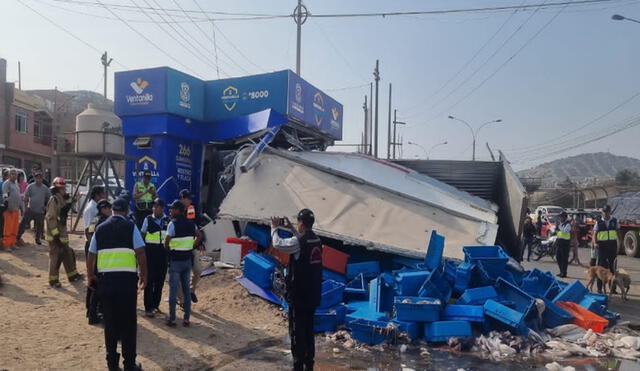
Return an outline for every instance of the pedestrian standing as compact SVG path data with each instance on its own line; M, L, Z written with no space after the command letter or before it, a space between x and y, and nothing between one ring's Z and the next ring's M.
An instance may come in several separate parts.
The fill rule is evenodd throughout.
M620 225L617 219L611 215L612 208L607 204L602 210L602 218L594 225L593 242L594 248L597 249L597 265L608 269L615 274L615 264L617 257L619 242L618 240L620 235ZM602 281L598 279L597 284L598 292L602 294Z
M520 262L524 260L524 254L525 250L528 250L527 257L527 261L530 261L530 257L532 252L532 246L535 238L536 232L536 228L532 222L531 217L527 216L524 223L523 228L523 236L522 249L520 258Z
M145 313L147 317L153 317L157 314L161 313L159 309L168 266L168 260L167 251L164 246L164 242L170 220L164 213L165 202L158 198L154 201L153 208L153 214L146 217L143 223L141 231L143 237L145 241L145 253L147 260L148 278L148 282L144 292L144 301Z
M571 229L571 223L567 220L568 216L566 212L563 211L559 216L559 223L556 230L556 258L560 273L556 276L563 278L567 277L568 262L570 249Z
M4 200L7 201L7 207L3 214L4 218L3 235L3 245L6 251L11 251L16 248L18 230L19 228L20 210L22 209L22 200L19 187L17 183L17 171L14 169L9 169L9 178L3 182L2 190Z
M143 174L143 179L135 184L134 189L133 196L136 206L136 223L139 229L141 227L143 222L146 217L152 213L152 207L153 201L157 196L156 187L151 181L152 172L145 170Z
M3 198L0 202L0 234L2 234L2 238L0 238L0 245L2 245L4 251L12 251L5 246L4 245L3 237L4 235L4 212L7 208L8 201ZM2 178L0 181L0 192L3 188L4 182L6 182L9 176L9 169L2 169Z
M49 252L50 263L49 268L49 285L56 288L60 287L59 276L60 264L64 265L67 276L70 282L74 282L82 278L76 268L76 260L74 251L69 246L69 239L67 229L67 217L72 205L72 199L66 192L66 184L64 178L60 177L55 177L50 188L52 196L48 200L45 217L47 226L45 239L49 242L50 251Z
M29 184L26 189L24 197L24 202L27 207L20 223L17 238L19 243L23 243L22 238L26 228L30 225L31 221L34 221L35 225L35 243L40 246L44 237L44 218L46 209L46 205L51 195L49 188L43 183L43 177L41 173L36 173L34 179L34 183Z
M93 219L87 228L85 232L90 241L85 247L85 257L88 257L88 251L91 239L93 238L96 228L107 220L112 214L112 204L106 199L101 199L96 203L96 207L98 214L93 217ZM89 286L87 287L86 302L86 308L87 310L86 315L89 325L95 325L100 323L103 311L99 295L96 289Z
M537 215L536 226L537 230L537 234L540 236L542 236L542 232L543 220L542 210L538 210Z
M172 219L167 228L167 235L165 241L165 247L168 251L169 260L169 282L170 286L169 301L170 314L166 324L171 327L176 327L176 314L177 294L178 286L180 286L184 294L183 305L184 313L183 322L183 326L187 328L190 324L191 300L189 282L191 274L193 255L193 248L199 244L200 240L199 232L193 223L189 222L186 217L184 205L179 200L175 200L170 207L170 213Z
M147 273L145 252L144 248L145 244L137 227L126 219L128 204L126 200L119 198L113 202L112 209L113 215L97 227L90 244L87 260L88 284L91 288L97 289L103 306L104 318L104 332L107 364L109 371L119 370L120 356L117 352L118 340L121 344L125 371L142 369L141 365L136 363L137 312L136 311L138 281L141 289L145 288L147 280Z
M315 219L314 213L308 209L303 209L297 215L297 228L293 227L286 217L283 225L293 233L294 237L281 239L276 231L280 224L280 218L272 217L271 222L271 229L272 243L274 248L286 253L292 254L289 264L286 280L286 297L289 307L289 330L294 370L313 370L315 353L314 313L320 302L322 277L322 242L312 229Z
M579 232L580 232L577 219L573 219L571 222L571 238L570 243L572 255L569 264L574 263L574 262L578 265L582 266L579 257Z
M198 300L196 293L197 286L201 276L203 268L199 257L204 253L204 246L200 243L193 251L193 261L191 283L190 289L191 293L191 301L196 304ZM201 219L200 215L197 211L195 206L192 202L192 196L189 190L184 189L180 191L180 200L185 207L185 214L187 221L193 224L196 229L199 227ZM178 287L178 301L183 303L183 293L180 287Z

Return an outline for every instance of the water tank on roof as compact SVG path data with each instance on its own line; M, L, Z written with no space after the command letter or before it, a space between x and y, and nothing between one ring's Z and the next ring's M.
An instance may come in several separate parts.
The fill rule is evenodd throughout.
M104 105L89 103L87 109L80 113L76 118L75 149L77 153L97 153L124 154L124 139L122 135L122 120L112 112L111 107Z

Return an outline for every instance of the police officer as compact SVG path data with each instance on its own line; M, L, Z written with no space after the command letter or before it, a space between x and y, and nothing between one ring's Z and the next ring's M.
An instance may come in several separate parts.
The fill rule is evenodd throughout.
M60 264L64 265L67 276L70 282L78 281L83 276L77 272L75 253L69 246L69 239L67 231L67 218L73 201L66 191L66 184L64 178L60 177L56 177L53 181L50 189L52 194L47 203L45 218L47 225L45 239L48 241L50 249L49 254L50 259L49 274L49 285L56 288L60 287L59 276Z
M104 329L107 365L109 370L119 370L119 360L120 356L117 352L117 342L121 340L124 362L124 370L142 370L141 366L136 363L136 343L137 321L136 305L137 299L137 284L139 279L140 286L143 290L147 282L147 272L144 242L137 227L125 218L128 210L128 204L126 200L119 198L113 202L112 209L113 215L97 227L91 241L87 261L88 283L90 287L97 288L102 302L104 315Z
M107 199L100 199L96 204L96 209L98 214L93 217L86 230L87 237L89 240L85 250L85 256L88 256L88 251L90 243L96 228L105 221L112 215L111 204ZM88 287L86 298L86 303L88 323L92 325L100 323L100 316L101 312L99 296L95 289L96 288Z
M136 183L134 187L133 197L136 202L136 225L140 228L145 218L152 213L152 205L153 201L157 196L156 187L151 181L151 172L147 170L143 172L143 180Z
M200 256L204 251L204 247L201 243L193 251L193 260L191 284L190 288L191 294L191 301L197 304L198 300L196 293L197 286L201 276L202 270L202 265L200 261ZM192 202L192 196L189 190L185 189L180 191L180 201L185 207L185 214L186 218L189 222L193 223L196 228L200 225L201 219L199 214L198 214L195 206ZM183 293L179 286L178 293L178 298L179 302L183 302Z
M273 247L283 252L292 254L289 264L286 280L286 295L289 306L289 330L294 366L294 370L313 370L315 353L314 330L313 322L315 311L320 302L322 275L322 242L312 229L315 219L314 213L308 209L303 209L297 215L297 231L291 224L288 219L284 217L284 227L290 229L295 235L291 238L280 238L277 232L278 226L283 224L280 218L275 217L271 218L271 232Z
M179 285L184 293L183 306L184 311L183 322L183 326L187 328L190 324L191 302L189 283L193 257L192 253L194 246L198 245L200 241L200 235L195 225L186 219L184 206L179 200L175 200L170 207L170 211L172 219L167 228L167 235L165 239L165 247L169 252L169 282L170 286L169 301L169 306L170 310L169 317L166 323L169 327L174 327L176 319L177 289Z
M159 306L161 301L162 291L167 272L168 262L167 252L164 246L164 241L168 225L170 221L169 217L164 214L165 202L161 199L157 198L154 202L153 207L153 214L146 217L143 223L141 231L146 245L145 250L148 268L148 283L144 293L144 299L145 313L147 317L154 317L156 313L160 313Z
M612 210L608 204L602 210L602 218L594 225L593 242L592 248L597 250L597 265L608 269L613 273L615 273L615 263L617 256L619 243L618 239L620 235L620 226L618 220L610 215ZM602 293L602 281L598 280L597 285L599 293Z
M572 225L568 218L567 213L563 211L559 216L559 222L556 233L556 244L557 248L556 253L556 258L560 273L556 276L563 278L567 278L567 271L569 263L569 255L571 247L570 245Z

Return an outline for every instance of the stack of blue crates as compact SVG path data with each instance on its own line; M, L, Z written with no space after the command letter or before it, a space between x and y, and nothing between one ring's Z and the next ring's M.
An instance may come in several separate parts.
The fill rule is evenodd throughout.
M273 277L276 265L274 261L254 252L251 252L245 256L244 260L243 273L245 277L263 289L271 289L273 285Z

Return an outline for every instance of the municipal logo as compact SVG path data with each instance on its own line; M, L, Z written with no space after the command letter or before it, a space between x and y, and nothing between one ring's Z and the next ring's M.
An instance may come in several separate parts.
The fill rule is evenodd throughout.
M235 109L240 98L238 89L233 86L229 86L223 90L221 99L227 111L231 111Z
M179 105L184 108L190 109L191 108L190 101L190 87L188 83L184 82L182 82L180 86L180 100Z
M126 100L129 105L134 106L143 105L147 105L153 102L154 96L148 92L144 93L145 89L149 86L149 82L141 78L137 78L136 80L130 83L130 86L135 93L135 95L126 95Z
M301 103L302 99L302 88L300 83L296 83L295 90L295 99L297 103Z
M325 110L324 107L324 99L321 93L320 92L316 92L313 97L313 102L315 121L317 126L321 126Z
M304 106L302 103L303 98L303 94L302 87L300 83L296 83L295 85L294 94L294 99L291 103L291 109L295 111L301 115L304 115L305 111Z

